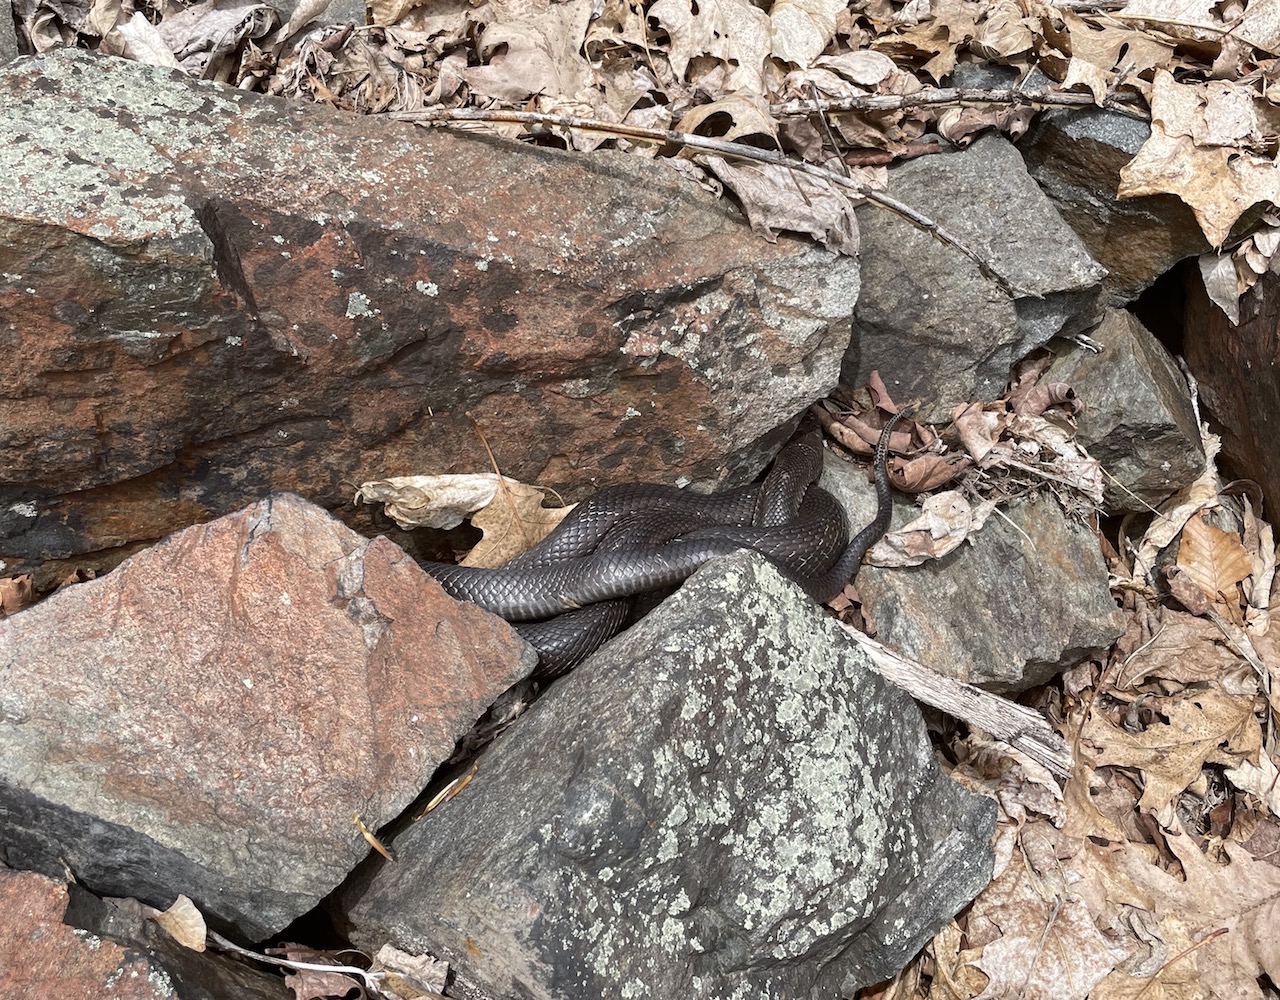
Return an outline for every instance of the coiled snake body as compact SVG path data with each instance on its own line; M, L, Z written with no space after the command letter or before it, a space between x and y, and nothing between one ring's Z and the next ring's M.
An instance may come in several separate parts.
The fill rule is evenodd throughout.
M887 530L891 512L891 494L886 465L890 432L898 419L896 414L885 424L874 455L877 517L850 542L844 509L816 481L822 469L821 437L816 427L795 437L779 454L765 480L759 485L704 496L660 485L630 484L605 489L583 502L539 544L497 570L428 562L424 567L452 597L473 602L513 622L539 654L538 678L555 677L573 667L623 626L635 595L679 584L709 559L743 548L756 549L821 604L836 596L855 574L866 552Z

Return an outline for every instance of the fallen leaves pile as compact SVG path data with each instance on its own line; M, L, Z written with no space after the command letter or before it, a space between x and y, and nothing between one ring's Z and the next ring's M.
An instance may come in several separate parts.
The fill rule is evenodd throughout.
M1172 193L1192 208L1209 245L1229 252L1204 254L1200 265L1212 298L1235 320L1240 296L1263 272L1279 268L1280 216L1263 208L1280 203L1280 172L1275 167L1280 131L1280 5L1267 0L1139 0L1051 5L1030 0L759 0L487 0L372 0L364 23L326 24L327 0L274 1L222 0L186 7L174 0L14 0L27 51L77 45L181 70L195 77L365 113L390 113L589 151L603 145L671 160L709 186L731 188L757 231L771 240L781 228L807 233L840 253L858 252L854 204L886 185L886 163L966 144L989 128L1019 136L1039 108L1054 104L1098 105L1149 119L1152 134L1121 174L1120 198ZM982 66L985 89L938 90Z

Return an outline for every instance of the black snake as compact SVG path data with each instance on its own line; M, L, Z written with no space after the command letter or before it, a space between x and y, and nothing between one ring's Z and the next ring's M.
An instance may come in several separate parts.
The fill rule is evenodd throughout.
M540 655L536 678L555 677L573 667L624 625L635 595L678 585L709 559L746 547L759 551L821 604L831 599L853 578L867 551L887 530L891 513L891 491L886 467L890 432L900 417L894 414L882 429L874 457L877 509L875 519L849 542L845 511L830 494L815 484L823 466L821 436L816 425L800 433L781 451L762 484L705 496L662 485L628 484L604 489L583 502L543 541L497 570L427 562L424 567L452 597L473 602L513 622Z

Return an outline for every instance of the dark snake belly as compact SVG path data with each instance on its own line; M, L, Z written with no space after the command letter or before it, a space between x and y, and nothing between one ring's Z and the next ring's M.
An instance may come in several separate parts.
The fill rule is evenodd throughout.
M435 563L424 566L451 596L475 603L515 623L539 653L539 677L555 676L573 667L623 625L635 595L678 585L709 559L747 547L760 552L820 603L832 599L853 578L867 550L886 532L891 512L891 496L886 465L889 435L896 416L883 429L874 458L878 515L849 543L847 521L842 506L815 482L822 468L821 438L816 428L793 439L779 455L763 484L706 496L658 485L630 484L603 490L582 503L542 542L497 570Z

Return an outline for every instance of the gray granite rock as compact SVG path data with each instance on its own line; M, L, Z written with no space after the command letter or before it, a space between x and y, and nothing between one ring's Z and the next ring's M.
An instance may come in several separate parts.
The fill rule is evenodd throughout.
M1099 354L1065 342L1053 345L1060 352L1044 377L1075 386L1085 407L1078 417L1078 439L1109 473L1106 483L1105 501L1110 511L1147 511L1193 481L1203 469L1205 458L1186 380L1166 350L1142 324L1128 312L1109 309L1102 323L1089 336L1103 348Z
M905 694L883 682L831 620L755 554L741 553L706 566L661 607L558 684L482 757L470 785L394 841L397 864L382 868L352 910L353 940L370 948L384 942L449 958L464 982L500 998L830 998L890 976L988 881L994 806L940 775L917 708Z
M993 517L966 543L942 558L911 568L882 569L865 563L857 577L857 589L879 640L895 651L945 675L997 691L1019 691L1047 681L1055 673L1106 647L1123 632L1122 617L1109 591L1106 567L1093 531L1066 518L1057 503L1046 496L1037 502L1018 501L1001 508L1006 517ZM838 497L860 526L874 515L874 495L863 470L828 458L822 483ZM908 500L897 495L891 530L902 526L919 513Z
M857 211L862 233L863 286L854 314L854 337L841 369L843 383L858 386L876 369L897 401L922 400L922 418L941 420L958 401L1000 397L1012 363L1056 336L1070 336L1092 327L1100 317L1101 280L1105 274L1030 177L1015 147L999 136L987 136L963 152L923 157L891 168L889 194L937 222L974 249L1022 294L1011 300L971 259L887 211L870 205Z
M1191 209L1175 195L1157 195L1121 200L1116 197L1121 171L1150 136L1150 124L1117 112L1091 108L1049 111L1040 115L1019 145L1030 172L1092 254L1109 272L1103 282L1108 300L1117 306L1131 301L1180 260L1210 250Z

